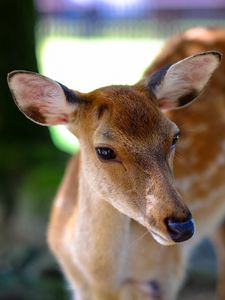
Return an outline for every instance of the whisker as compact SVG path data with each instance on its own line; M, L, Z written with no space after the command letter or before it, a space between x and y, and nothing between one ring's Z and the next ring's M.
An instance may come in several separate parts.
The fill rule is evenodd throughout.
M130 247L134 247L139 241L140 243L140 239L141 241L148 233L149 235L149 231L147 229L142 235L133 241L130 245Z

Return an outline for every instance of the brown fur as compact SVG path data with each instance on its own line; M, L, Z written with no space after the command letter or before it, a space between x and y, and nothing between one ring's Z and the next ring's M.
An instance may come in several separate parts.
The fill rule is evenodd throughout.
M174 298L184 274L186 249L185 245L168 248L156 243L152 236L163 245L171 245L189 239L193 233L193 224L189 209L176 189L172 171L174 151L174 140L178 133L178 127L161 112L162 107L173 109L192 100L194 90L199 93L219 64L221 54L213 52L190 57L166 70L161 70L132 86L110 86L85 94L74 92L79 102L69 101L65 94L72 91L52 80L38 74L15 70L8 78L8 83L17 104L26 115L42 125L52 125L65 122L70 130L80 139L81 153L71 160L53 206L48 233L49 244L68 280L77 300L170 300ZM206 142L198 140L189 147L186 143L191 143L195 136L195 132L180 143L180 150L189 158L190 149L195 149L196 160L184 160L176 163L177 184L180 189L191 186L187 201L191 206L192 197L200 197L199 188L209 188L208 180L212 178L211 173L206 176L207 162L202 162L205 153L207 159L215 160L219 145L216 139L211 151ZM197 131L199 112L189 114L185 108L181 118L177 117L178 112L172 114L177 123L188 122ZM199 209L192 208L200 230L193 242L202 234L205 227L205 218L201 218L207 205ZM215 217L222 219L221 203L216 198L210 211L211 229L215 224ZM100 150L108 148L113 155L113 160L105 160ZM211 125L221 124L221 120L217 115ZM207 104L203 103L196 107L204 112ZM203 126L207 121L204 116L203 121L199 125ZM199 184L205 179L206 187ZM210 172L215 172L214 167L210 166ZM218 161L224 160L220 155ZM197 168L193 163L202 166ZM32 106L32 113L28 108ZM44 118L40 118L40 111Z
M130 241L130 260L133 264L128 267L130 277L134 276L139 284L146 286L150 280L156 281L161 289L157 299L169 300L174 299L185 275L185 267L190 249L206 234L210 234L223 218L225 207L222 194L211 198L210 192L222 188L221 193L225 192L222 187L225 169L225 165L219 165L212 175L206 173L216 160L225 134L224 99L223 95L224 87L224 62L218 72L216 77L212 79L209 87L203 95L192 105L179 111L173 111L167 114L181 129L182 137L177 150L182 156L175 159L175 175L177 179L177 187L184 196L186 202L192 209L197 225L197 233L192 242L167 248L160 246L153 240L145 237L139 241L135 242L145 231L140 226L132 221L130 225L124 224L121 230L126 230L126 226L131 226L134 236ZM83 132L88 131L92 137L91 132L96 131L103 134L104 140L115 142L121 156L128 155L130 160L135 162L138 171L131 171L133 182L138 182L140 188L141 182L137 178L143 177L142 168L152 178L152 188L162 201L157 203L157 210L164 213L164 217L171 213L168 209L169 199L177 197L164 179L165 165L160 160L167 152L174 133L170 124L164 120L158 110L154 105L154 97L150 103L145 91L137 85L137 90L132 90L122 87L108 88L91 93L92 102L96 101L100 102L96 114L92 110L97 108L89 103L89 110L82 113ZM88 296L81 299L139 299L145 299L141 288L131 292L137 285L130 281L123 285L119 290L120 297L117 293L110 291L112 282L116 285L115 278L119 268L104 262L104 271L101 276L101 264L99 260L101 256L96 257L100 267L93 269L95 279L98 278L99 282L93 282L94 288L90 297L88 291L91 285L83 286L86 272L73 267L70 254L65 251L65 247L58 241L67 235L63 230L61 235L55 231L52 225L56 218L61 220L60 216L55 217L54 209L49 231L50 245L60 262L68 277L76 281L76 288L86 289ZM146 75L169 63L173 63L189 55L208 50L218 50L223 51L221 44L221 29L218 42L213 36L218 32L214 29L211 35L213 42L187 39L184 34L174 38L166 47L151 67L147 70ZM97 119L93 120L94 115L98 115L102 120L110 118L117 129L108 128L102 132L98 125ZM157 215L152 206L148 219L149 224L160 227L160 222L153 216ZM67 231L75 226L76 213L63 227ZM120 234L114 228L114 237L118 235L118 243L121 256L124 248L120 242ZM131 195L139 188L126 185L126 180L124 186L128 191L132 190L129 201L133 201ZM80 143L86 152L91 152L87 145L94 142L86 140ZM134 209L146 208L144 203L134 203ZM114 180L119 183L122 179L114 169ZM165 136L158 137L157 132L160 127ZM179 198L173 202L178 208L181 202ZM107 107L100 110L107 96ZM75 134L82 137L82 133L73 128ZM106 278L111 282L106 292ZM102 238L107 244L107 239L102 231ZM144 261L138 261L137 257L145 257ZM220 288L221 299L223 299L223 289ZM104 288L99 283L104 278ZM80 256L80 264L86 264ZM149 161L149 152L154 159ZM181 213L185 206L180 206ZM153 139L155 133L158 139ZM151 294L147 293L147 300ZM147 277L145 271L148 267ZM111 211L112 216L116 212ZM55 240L59 244L55 246ZM119 223L116 216L115 221Z
M157 244L148 234L141 242L136 242L146 231L144 227L122 215L113 207L101 198L93 199L96 195L100 197L110 194L119 201L122 210L128 211L132 208L135 217L143 222L140 214L144 214L146 225L158 228L167 235L167 229L163 220L171 216L182 221L190 214L173 187L173 180L168 161L171 145L175 131L175 125L166 119L156 105L155 99L149 100L149 96L138 86L136 87L108 87L91 93L87 106L81 108L71 129L80 139L82 151L79 159L86 163L80 168L79 187L75 184L78 171L76 171L78 161L76 157L71 160L65 178L57 196L53 209L48 234L50 247L58 259L77 296L82 292L81 299L111 300L128 299L148 299L152 292L147 283L152 280L159 281L162 274L159 269L155 274L154 267L146 272L146 266L155 265L153 252ZM108 144L118 152L118 163L97 161L93 145ZM98 186L97 190L100 194L93 193L93 187L86 183L85 172L94 186ZM146 202L145 198L152 193L157 196L157 200L153 198ZM97 172L92 170L92 163L99 172L94 179L89 177ZM85 218L80 219L80 213L85 208ZM182 258L177 257L175 252L171 252L171 256L182 261ZM136 258L140 256L146 257L146 262ZM164 284L169 286L174 279L172 278ZM111 184L107 187L107 183L109 176ZM161 245L159 252L164 252ZM123 272L121 279L118 273ZM100 224L104 221L104 229ZM160 290L160 296L165 292ZM87 208L82 206L87 203ZM107 97L107 105L104 104ZM115 250L112 238L116 246ZM106 250L104 245L108 245Z
M223 219L225 211L225 187L224 183L225 173L225 150L224 146L225 136L225 60L223 59L218 71L209 84L204 92L195 103L179 111L172 111L168 113L169 118L182 128L184 133L178 144L177 150L182 156L175 157L174 170L178 188L185 198L185 202L189 205L196 221L197 228L196 243L206 234L211 234L215 235L214 231L221 223ZM145 76L164 65L197 53L200 51L215 50L225 53L225 29L221 28L195 28L173 38L167 42L162 52L145 72ZM224 272L225 266L224 247L224 225L222 224L217 235L217 242L218 248L221 275L219 279L218 291L219 299L225 299L225 276ZM221 236L222 242L218 243L218 236Z

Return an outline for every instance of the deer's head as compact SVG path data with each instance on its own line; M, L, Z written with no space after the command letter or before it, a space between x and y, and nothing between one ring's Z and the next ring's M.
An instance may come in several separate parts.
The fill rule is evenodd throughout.
M167 66L133 86L112 86L101 88L89 93L81 93L71 90L55 81L35 73L24 71L13 71L8 76L8 82L15 101L20 110L29 118L38 124L45 125L65 124L80 139L82 163L81 171L93 192L110 203L122 213L142 224L149 229L155 239L162 244L167 245L189 239L194 234L194 225L190 212L175 189L172 168L172 163L177 141L179 137L179 128L163 115L163 110L178 109L192 102L204 88L212 74L217 67L221 57L218 52L207 52L187 58L175 64Z

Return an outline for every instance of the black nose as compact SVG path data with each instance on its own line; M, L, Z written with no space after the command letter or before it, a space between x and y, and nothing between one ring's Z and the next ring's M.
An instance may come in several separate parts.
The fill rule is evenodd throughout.
M187 220L182 222L174 219L175 218L168 218L166 221L166 225L171 238L174 242L182 242L189 239L193 236L195 228L193 219L191 217Z

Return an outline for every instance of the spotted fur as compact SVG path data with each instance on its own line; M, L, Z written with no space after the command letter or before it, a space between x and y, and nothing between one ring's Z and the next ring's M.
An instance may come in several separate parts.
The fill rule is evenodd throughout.
M189 255L193 247L206 235L211 236L213 240L216 240L216 251L220 256L218 257L220 274L218 282L218 299L225 299L225 282L224 265L225 259L224 255L225 243L224 235L225 229L223 221L225 213L225 186L224 182L225 174L225 149L224 145L225 137L225 61L223 59L215 77L213 77L203 94L198 99L195 104L183 109L178 112L174 111L167 113L168 117L183 129L184 135L180 140L177 148L178 156L175 157L174 168L176 184L181 194L185 196L185 201L190 208L195 218L196 224L196 235L191 244L179 249L180 256ZM225 54L225 28L193 28L169 40L162 51L145 73L145 77L165 64L170 64L189 55L193 55L202 51L217 50ZM186 273L182 265L180 267L181 272ZM163 268L162 263L157 266ZM170 263L177 264L175 260Z

